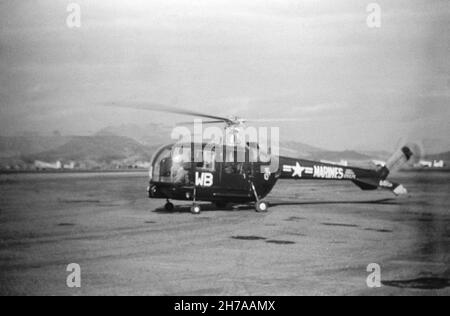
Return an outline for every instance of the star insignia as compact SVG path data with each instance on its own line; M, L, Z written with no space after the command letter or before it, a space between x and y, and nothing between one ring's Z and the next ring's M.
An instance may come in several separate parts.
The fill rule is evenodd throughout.
M293 177L297 176L301 178L303 174L303 173L305 170L305 168L303 167L297 162L295 167L292 167L293 172L292 177Z

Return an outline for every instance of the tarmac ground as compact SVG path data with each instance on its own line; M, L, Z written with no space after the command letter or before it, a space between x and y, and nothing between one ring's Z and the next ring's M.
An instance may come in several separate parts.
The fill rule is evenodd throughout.
M400 173L393 177L410 190L409 196L397 198L385 191L363 192L352 184L314 181L280 181L267 200L271 202L269 213L256 213L251 206L239 206L225 210L217 210L209 204L204 205L202 215L189 214L189 202L173 202L178 206L170 214L163 209L164 200L149 200L146 196L147 179L145 172L123 173L49 174L20 174L0 175L0 295L318 295L450 295L450 173ZM71 262L81 266L81 288L68 288L66 282L69 272L65 270ZM381 288L368 288L366 281L370 273L366 269L371 262L380 265L382 284Z

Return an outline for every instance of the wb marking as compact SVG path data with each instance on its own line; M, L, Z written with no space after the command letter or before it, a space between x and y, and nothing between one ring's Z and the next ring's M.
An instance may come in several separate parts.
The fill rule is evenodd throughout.
M213 175L210 173L202 173L196 172L195 177L195 184L196 186L207 187L211 187L213 184Z

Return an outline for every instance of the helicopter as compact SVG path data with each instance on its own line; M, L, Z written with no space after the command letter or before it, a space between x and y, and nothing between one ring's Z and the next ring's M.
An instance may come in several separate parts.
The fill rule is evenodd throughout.
M270 208L266 198L279 180L311 180L350 181L364 191L383 189L391 191L396 195L407 195L407 190L400 184L388 181L388 177L391 172L412 159L413 153L408 145L401 147L384 165L371 169L347 166L341 164L288 157L272 154L271 149L262 150L257 142L247 142L239 136L245 124L251 121L235 117L225 117L186 110L168 106L141 104L133 104L132 108L185 115L209 119L201 124L223 124L227 140L211 141L181 141L163 146L155 152L150 163L149 176L149 184L147 188L148 197L152 199L165 199L166 203L164 207L166 211L173 211L175 207L171 200L188 201L192 202L190 210L192 214L200 214L202 210L199 202L211 202L220 210L231 204L243 204L254 205L256 212L265 213ZM280 119L280 121L293 121L296 119ZM259 121L277 121L275 119ZM239 161L238 157L246 157Z

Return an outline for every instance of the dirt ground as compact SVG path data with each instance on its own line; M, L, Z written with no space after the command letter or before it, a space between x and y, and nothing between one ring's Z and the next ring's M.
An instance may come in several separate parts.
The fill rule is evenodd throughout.
M306 295L450 295L450 173L398 174L396 178L410 190L409 197L396 198L386 191L363 192L353 185L324 182L280 182L268 199L273 204L267 214L257 214L251 206L219 211L206 204L201 215L190 215L188 202L178 202L175 212L167 213L161 208L165 201L146 199L147 173L130 173L84 174L29 174L0 176L0 294L7 295ZM82 286L78 289L68 288L66 266L77 262L81 267ZM366 269L371 262L381 266L382 288L369 289L365 281L369 274Z

